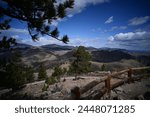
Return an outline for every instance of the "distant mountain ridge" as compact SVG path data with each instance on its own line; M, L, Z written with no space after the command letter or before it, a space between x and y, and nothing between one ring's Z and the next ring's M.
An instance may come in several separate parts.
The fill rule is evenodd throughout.
M17 44L12 46L12 48L30 48L34 47L34 46L22 43L17 43Z
M23 44L20 43L13 47L14 48L18 50L22 53L22 58L23 62L29 65L33 65L36 69L40 63L44 63L45 66L47 66L47 68L50 68L56 65L56 64L61 65L61 64L66 62L67 61L71 61L74 59L73 55L74 49L78 48L77 47L65 45L65 46L53 44L45 45L37 47L35 46L24 44ZM146 55L136 52L123 49L115 48L102 48L86 47L86 50L90 52L92 56L92 60L93 62L104 63L118 62L122 60L133 60L138 61L143 64L146 65L150 65L150 54L148 55ZM0 59L8 58L11 56L9 50L1 50L0 53Z
M57 51L64 50L71 50L75 48L74 46L66 46L68 45L64 46L63 46L55 44L47 44L49 45L44 45L39 47L49 50Z
M94 51L91 53L93 58L93 61L102 62L110 62L119 61L123 59L133 59L135 58L131 55L121 50L97 50L99 51Z
M67 50L72 50L78 47L74 46L70 46L66 44L66 45L51 44L44 45L40 46L34 46L22 43L16 43L18 44L12 47L15 48L23 48L21 49L30 48L41 48L52 51L56 51ZM105 50L110 51L119 50L123 52L130 53L139 53L142 54L140 53L149 54L150 56L150 52L149 51L135 50L130 50L118 48L112 48L106 47L98 48L90 46L91 47L87 47L85 48L89 51L96 51Z

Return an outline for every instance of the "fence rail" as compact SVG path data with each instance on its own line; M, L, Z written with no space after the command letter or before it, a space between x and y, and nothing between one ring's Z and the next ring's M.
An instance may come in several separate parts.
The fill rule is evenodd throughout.
M132 68L121 71L110 75L105 79L105 88L107 89L107 93L110 93L112 89L116 88L116 87L120 86L126 82L132 83L136 80L135 79L134 80L132 76L134 71L146 70L150 70L150 67L140 67L138 68ZM115 77L119 75L125 74L126 72L128 74L128 78L122 80L115 83L116 84L111 84L111 80L114 76ZM139 80L138 78L137 80Z
M76 95L75 98L76 99L100 99L103 95L107 93L109 96L110 94L112 89L113 89L122 85L127 82L129 83L133 83L136 80L140 80L138 79L134 79L133 77L133 73L137 72L135 71L150 70L150 66L146 67L132 68L131 68L124 70L121 71L116 73L113 73L99 80L95 80L89 83L85 86L83 88L79 89L81 94L79 95L73 94ZM127 77L120 79L116 80L116 82L113 82L114 79L120 75L122 75L125 74L127 75ZM100 88L94 89L95 86L101 86ZM95 90L96 94L93 93ZM150 72L149 73L150 75ZM79 96L81 97L78 97Z

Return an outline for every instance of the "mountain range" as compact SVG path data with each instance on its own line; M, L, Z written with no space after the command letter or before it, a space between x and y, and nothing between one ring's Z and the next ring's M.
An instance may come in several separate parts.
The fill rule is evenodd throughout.
M41 62L42 63L47 67L45 68L50 69L58 65L63 65L67 63L70 64L68 62L73 60L73 55L74 49L78 48L77 47L64 45L66 46L52 44L40 46L38 47L20 43L19 43L11 48L21 51L22 55L22 59L25 64L34 66L34 68L38 68ZM116 48L102 48L86 47L86 50L90 52L92 56L92 62L94 62L94 67L97 68L97 66L101 66L102 63L108 64L109 67L114 69L113 65L114 66L121 66L126 68L131 67L141 66L146 66L150 65L150 53L148 52L134 51ZM9 54L11 53L7 52L2 52L1 50L0 55L0 59L4 58L8 59L10 55Z
M65 45L49 44L40 46L34 46L22 43L16 43L18 44L12 47L15 48L21 48L19 49L23 48L21 49L26 48L37 48L38 47L52 51L56 51L67 50L72 50L78 47L76 46L68 46L67 44ZM138 53L142 54L143 53L149 55L150 55L150 51L146 51L142 50L144 51L140 50L130 50L118 48L114 48L104 47L100 48L90 47L86 47L87 50L90 51L105 50L110 51L119 50L125 52L134 53Z

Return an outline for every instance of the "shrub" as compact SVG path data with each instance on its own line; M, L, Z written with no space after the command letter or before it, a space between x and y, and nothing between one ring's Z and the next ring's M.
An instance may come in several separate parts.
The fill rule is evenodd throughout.
M48 78L45 67L42 65L40 65L38 76L38 79L41 80L46 80Z
M47 83L46 85L45 83L42 89L42 91L47 91L48 87Z

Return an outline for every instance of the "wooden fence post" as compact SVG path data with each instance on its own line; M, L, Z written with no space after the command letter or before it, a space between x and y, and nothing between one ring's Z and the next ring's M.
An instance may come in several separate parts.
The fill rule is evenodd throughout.
M128 71L128 73L129 83L134 82L133 78L132 77L132 71L131 67Z
M77 100L79 100L81 95L80 92L80 88L76 86L76 88L75 86L72 90L71 88L71 95L72 99Z
M111 85L110 80L111 82L111 77L109 76L105 81L105 88L107 89L107 93L110 94L111 90Z

